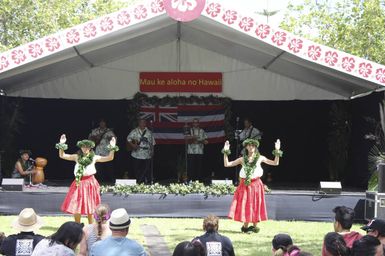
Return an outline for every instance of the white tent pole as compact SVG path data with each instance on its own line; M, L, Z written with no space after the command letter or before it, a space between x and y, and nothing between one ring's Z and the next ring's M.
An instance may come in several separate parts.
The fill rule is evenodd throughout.
M180 72L181 70L181 23L179 20L177 23L177 71Z

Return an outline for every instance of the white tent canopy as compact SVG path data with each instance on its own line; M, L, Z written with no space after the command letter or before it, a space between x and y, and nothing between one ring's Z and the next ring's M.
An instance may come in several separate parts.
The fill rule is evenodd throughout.
M11 96L50 98L87 99L130 99L139 89L139 72L152 71L223 72L223 93L217 95L229 97L236 100L322 100L347 99L382 89L385 82L385 67L375 63L329 48L290 34L280 29L271 28L267 25L253 23L247 28L241 25L245 18L252 19L252 16L243 16L231 9L221 6L218 14L214 16L210 9L219 3L207 1L205 12L196 20L186 23L181 23L171 19L162 9L154 10L151 6L159 0L152 0L139 5L60 32L0 54L0 87ZM229 25L224 16L230 11L237 13L236 21ZM136 16L138 8L147 8L146 17ZM87 34L94 24L96 36ZM130 24L124 23L122 17L130 17Z

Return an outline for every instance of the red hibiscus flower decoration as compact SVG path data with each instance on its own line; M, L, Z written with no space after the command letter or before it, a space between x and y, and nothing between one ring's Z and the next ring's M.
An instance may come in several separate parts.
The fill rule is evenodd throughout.
M385 69L380 68L376 70L376 78L379 82L384 83L385 83Z
M225 22L226 22L230 25L234 23L236 21L237 17L237 13L236 11L228 10L227 10L222 17Z
M245 31L246 32L250 31L254 24L253 25L254 21L252 18L248 17L244 17L239 23L239 27Z
M164 5L163 0L156 0L151 3L151 9L153 13L157 13L165 11L164 10Z
M13 50L11 54L13 60L15 64L20 64L20 63L25 61L26 60L26 56L22 50Z
M319 58L320 58L321 54L321 50L320 46L316 46L313 45L309 46L308 51L308 57L309 57L313 60L315 61L316 60Z
M266 38L270 33L270 26L265 24L260 24L256 29L255 34L256 32L256 35L262 39Z
M107 17L103 18L100 22L100 26L101 30L105 32L109 31L113 29L113 22L111 18L110 17Z
M350 57L344 57L342 60L342 68L347 71L350 72L354 69L355 65L355 61L354 58Z
M80 33L75 29L71 29L71 30L67 32L66 37L67 42L70 44L78 43L80 40Z
M292 39L289 44L288 47L289 49L295 53L297 53L302 49L303 45L303 41L300 39Z
M83 33L85 37L90 38L88 37L93 37L95 36L97 32L96 31L96 27L93 23L89 23L85 25L83 29Z
M134 14L136 19L140 20L141 19L145 19L147 16L147 9L143 6L145 5L142 5L138 6L138 7L134 9Z
M212 17L217 17L221 10L221 5L217 3L211 3L206 9L207 14L208 14Z
M130 15L127 11L124 11L120 12L117 16L117 20L119 25L124 26L122 25L127 25L131 22Z
M31 57L35 58L41 55L42 55L43 51L43 48L39 45L41 44L35 43L31 44L30 44L28 48L28 51Z
M3 69L8 67L9 63L9 62L5 56L1 56L0 61L0 70L4 70Z
M288 35L284 32L277 31L272 37L272 41L279 46L283 45L284 44L286 40L286 35Z
M359 66L359 74L366 78L369 77L369 76L372 72L372 65L369 63L360 63Z
M327 51L325 54L325 62L331 66L333 66L337 63L338 59L338 55L337 52Z
M51 52L59 48L60 47L60 43L56 37L48 37L50 38L46 38L45 43L45 45L49 52L50 50Z

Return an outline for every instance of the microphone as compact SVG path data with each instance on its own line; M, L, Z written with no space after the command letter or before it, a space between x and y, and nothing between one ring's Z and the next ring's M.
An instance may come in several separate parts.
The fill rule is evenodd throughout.
M236 122L239 122L240 118L238 115L236 118Z

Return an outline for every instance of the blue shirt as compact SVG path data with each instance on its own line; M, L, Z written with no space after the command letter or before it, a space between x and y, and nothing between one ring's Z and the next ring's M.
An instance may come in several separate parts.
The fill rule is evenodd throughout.
M110 236L103 240L97 242L91 247L90 254L92 256L145 256L147 255L144 249L140 244L133 240L129 239L125 237L114 237Z

